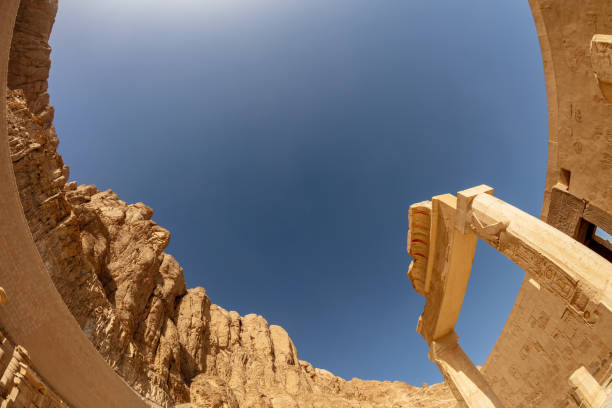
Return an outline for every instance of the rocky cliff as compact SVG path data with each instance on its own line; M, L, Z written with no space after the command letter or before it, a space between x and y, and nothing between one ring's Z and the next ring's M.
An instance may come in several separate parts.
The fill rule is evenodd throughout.
M39 251L58 290L79 324L106 361L140 394L163 406L192 402L198 407L451 407L456 403L445 384L417 388L400 382L345 380L300 360L294 344L284 329L267 323L263 317L252 314L244 316L212 304L204 288L186 289L183 271L176 259L164 252L171 234L151 220L154 211L143 203L126 204L111 191L99 192L95 186L68 183L69 173L56 149L59 142L52 123L54 109L49 106L47 83L50 50L48 40L58 3L52 0L22 0L12 47L7 101L9 140L14 170L25 214Z

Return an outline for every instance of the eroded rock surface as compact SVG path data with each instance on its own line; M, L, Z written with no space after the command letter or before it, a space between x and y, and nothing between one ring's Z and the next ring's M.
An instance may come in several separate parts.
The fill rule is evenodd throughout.
M456 403L445 384L423 388L411 386L401 382L347 381L301 360L289 335L279 326L269 325L263 317L253 314L242 316L212 303L204 288L186 289L183 270L175 259L165 252L171 234L151 220L154 211L143 203L127 204L111 191L100 191L94 186L68 182L69 172L56 149L59 142L52 124L53 110L48 104L47 83L50 50L47 42L57 7L57 1L22 0L12 52L7 101L9 142L14 169L24 211L39 251L56 286L76 320L103 357L138 393L163 406L192 402L194 406L231 408L238 407L284 408L313 407L451 407Z

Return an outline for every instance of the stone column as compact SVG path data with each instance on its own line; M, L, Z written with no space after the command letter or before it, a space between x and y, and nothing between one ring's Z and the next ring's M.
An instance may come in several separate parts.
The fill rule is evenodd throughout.
M454 331L444 337L432 342L429 354L430 359L436 363L452 390L456 398L469 408L503 408L502 404L478 369L469 358L458 344L458 337Z

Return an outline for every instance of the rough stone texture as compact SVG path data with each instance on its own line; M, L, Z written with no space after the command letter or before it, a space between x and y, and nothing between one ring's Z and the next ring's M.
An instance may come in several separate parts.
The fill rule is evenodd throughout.
M231 388L224 381L217 377L209 377L204 374L200 374L194 378L190 386L191 405L195 408L238 408L239 405Z
M58 7L58 0L21 0L15 26L11 48L9 70L7 79L8 87L12 89L23 89L31 111L44 118L46 122L51 122L53 115L53 110L49 105L49 95L47 91L51 49L48 42Z

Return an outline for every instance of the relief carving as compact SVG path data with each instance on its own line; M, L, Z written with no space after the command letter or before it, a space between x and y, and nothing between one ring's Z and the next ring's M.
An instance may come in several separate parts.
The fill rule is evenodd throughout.
M418 203L411 206L409 210L408 252L414 259L409 266L408 276L412 283L414 289L420 294L425 296L425 287L426 273L429 253L431 220L431 202L426 202Z
M576 289L577 283L555 264L525 244L517 240L508 240L513 242L506 242L502 251L506 255L524 270L532 274L540 284L559 296L569 303Z
M494 223L488 224L488 225L481 221L476 214L472 213L471 221L471 227L474 232L479 236L484 239L490 242L496 246L498 246L501 233L505 231L508 227L511 221L505 220Z

